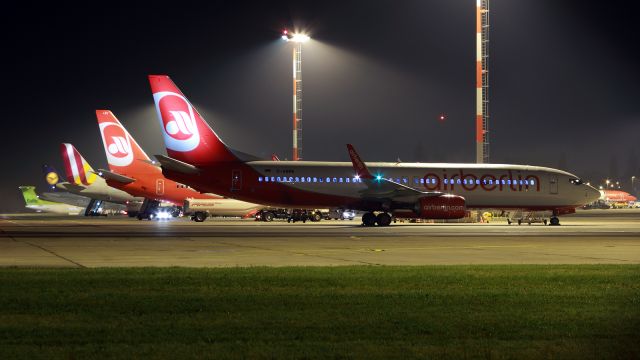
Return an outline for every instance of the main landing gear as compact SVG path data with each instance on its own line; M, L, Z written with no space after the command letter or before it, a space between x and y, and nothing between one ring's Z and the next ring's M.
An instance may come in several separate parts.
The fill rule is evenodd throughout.
M392 216L385 212L380 213L377 215L371 212L369 212L364 214L362 218L362 222L363 226L371 227L376 225L381 226L389 226L392 221Z
M549 223L550 226L559 226L560 224L559 218L555 215L551 217Z

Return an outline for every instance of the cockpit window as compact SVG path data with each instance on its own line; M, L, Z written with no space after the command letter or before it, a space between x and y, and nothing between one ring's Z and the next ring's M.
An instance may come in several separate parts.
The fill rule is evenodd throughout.
M575 178L573 179L571 179L570 182L575 185L579 185L583 184L583 181L581 179Z

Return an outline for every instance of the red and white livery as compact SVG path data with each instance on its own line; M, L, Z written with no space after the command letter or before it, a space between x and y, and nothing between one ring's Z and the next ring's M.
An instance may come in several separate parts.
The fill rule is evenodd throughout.
M149 79L166 145L168 156L157 155L166 177L189 185L202 192L211 192L242 200L280 207L303 208L335 208L354 209L366 212L363 218L364 225L389 225L393 216L447 219L464 217L467 209L485 208L547 210L553 212L551 224L559 224L558 215L574 212L575 208L598 199L600 193L574 175L564 171L544 167L515 165L437 163L405 163L363 162L352 145L347 146L352 162L282 161L257 160L230 149L210 127L168 76L152 75Z
M154 164L144 151L110 110L96 110L96 116L109 166L109 170L100 169L98 173L103 177L110 186L124 191L132 195L155 201L171 203L178 206L183 206L187 200L189 204L198 204L197 208L206 210L208 214L216 216L247 216L256 212L261 206L256 204L225 198L211 193L201 193L187 186L165 178L158 166ZM164 126L167 132L184 140L193 138L198 139L197 131L194 127L193 115L189 114L191 111L182 107L185 111L171 110L172 120ZM185 102L166 97L164 101L171 101L172 110L180 107ZM180 148L181 143L171 143L173 147ZM199 212L192 205L191 212ZM193 137L186 137L187 132Z

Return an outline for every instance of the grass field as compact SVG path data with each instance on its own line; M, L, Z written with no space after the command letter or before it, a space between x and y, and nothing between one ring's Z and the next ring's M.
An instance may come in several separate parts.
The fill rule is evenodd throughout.
M580 358L640 358L640 266L517 266L380 267L190 269L178 268L142 269L0 269L0 359L23 358L203 358Z

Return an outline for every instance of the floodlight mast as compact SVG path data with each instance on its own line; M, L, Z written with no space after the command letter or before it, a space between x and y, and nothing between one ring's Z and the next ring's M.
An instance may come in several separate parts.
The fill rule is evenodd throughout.
M476 81L477 85L476 92L476 159L477 163L489 163L490 159L489 144L489 101L488 96L489 86L488 55L489 33L489 0L476 0Z
M302 43L306 42L311 39L308 35L301 33L289 33L288 30L284 30L281 38L286 41L294 43L293 50L293 153L292 160L297 161L302 159L302 87L301 64L302 59L301 55L302 49Z

